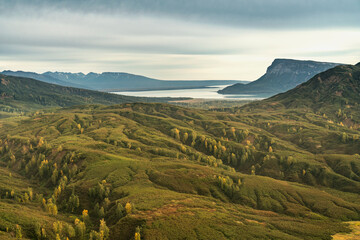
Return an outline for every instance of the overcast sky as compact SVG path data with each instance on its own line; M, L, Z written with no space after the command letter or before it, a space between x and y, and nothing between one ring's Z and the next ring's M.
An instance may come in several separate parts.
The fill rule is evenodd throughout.
M360 61L360 0L185 0L79 0L0 0L0 70L19 70L39 72L50 71L83 72L101 72L108 71L127 72L162 79L224 79L255 80L265 72L267 66L276 58L287 58L313 60L354 64Z

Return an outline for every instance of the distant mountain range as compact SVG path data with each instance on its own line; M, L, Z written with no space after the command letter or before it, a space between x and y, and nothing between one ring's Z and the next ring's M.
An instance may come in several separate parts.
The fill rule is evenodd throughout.
M0 74L0 111L10 112L17 111L27 111L47 107L61 107L77 105L92 104L101 104L108 105L124 103L139 102L166 102L170 100L174 100L174 98L147 98L127 96L91 90L69 87L60 86L55 84L51 84L29 78L4 75ZM56 83L60 83L57 80Z
M112 92L119 91L134 91L157 90L189 89L196 88L202 88L214 86L235 84L236 83L248 83L247 81L225 80L205 80L197 81L183 80L171 81L154 79L143 76L126 73L114 72L105 72L100 74L96 73L90 73L86 74L80 73L50 72L46 72L41 74L31 72L15 71L3 71L2 74L12 76L25 77L49 83L56 84L63 86L74 87Z
M341 65L338 63L318 62L312 61L307 61L287 59L275 59L272 64L268 68L265 74L257 80L249 83L248 84L238 83L218 91L218 93L223 94L261 94L266 96L270 96L274 95L278 93L284 92L295 87L300 84L310 79L315 75L321 72L325 71L338 65Z

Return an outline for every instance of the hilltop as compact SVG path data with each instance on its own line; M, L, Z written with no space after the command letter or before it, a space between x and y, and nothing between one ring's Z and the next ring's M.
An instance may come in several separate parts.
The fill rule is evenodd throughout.
M321 72L325 71L340 64L335 63L319 62L311 61L307 61L288 59L275 59L271 65L267 69L266 73L261 77L255 81L251 82L247 84L237 84L230 86L218 91L219 93L224 94L261 94L269 96L274 95L278 93L284 92L295 87L300 84L307 81L315 75Z

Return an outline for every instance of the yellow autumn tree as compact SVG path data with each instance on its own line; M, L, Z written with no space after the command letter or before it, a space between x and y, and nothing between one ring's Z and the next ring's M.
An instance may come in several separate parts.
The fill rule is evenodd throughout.
M127 214L131 214L132 210L132 206L130 202L127 202L125 206L125 210Z
M135 240L141 240L140 229L141 228L137 227L135 232L134 239Z

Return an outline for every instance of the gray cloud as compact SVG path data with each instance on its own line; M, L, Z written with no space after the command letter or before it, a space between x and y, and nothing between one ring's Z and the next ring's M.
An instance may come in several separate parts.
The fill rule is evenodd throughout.
M298 1L292 0L255 0L249 1L237 0L196 0L188 1L161 0L86 1L64 0L52 1L38 0L0 0L0 67L4 69L38 71L54 70L79 72L100 71L125 71L165 79L236 79L253 80L260 76L275 57L307 59L351 63L359 62L358 57L360 43L359 8L360 1L348 0L341 1L327 0Z
M164 16L195 21L221 24L240 27L279 28L297 27L302 28L346 26L359 27L360 18L360 1L356 0L276 0L182 0L69 0L60 0L56 1L48 0L3 0L0 9L4 13L12 9L17 8L23 9L33 7L39 9L63 9L74 12L87 13L119 14L123 13L142 14L157 16Z

